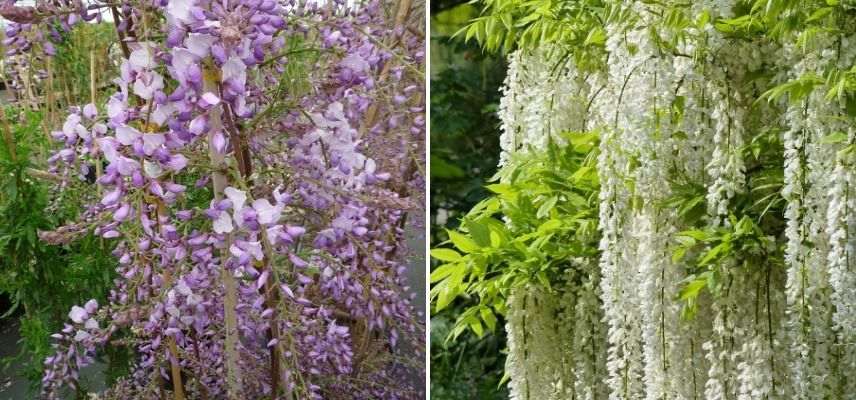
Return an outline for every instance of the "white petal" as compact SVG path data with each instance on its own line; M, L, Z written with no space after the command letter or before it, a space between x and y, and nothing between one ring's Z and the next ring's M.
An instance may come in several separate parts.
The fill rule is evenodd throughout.
M368 70L370 67L369 63L361 56L357 54L352 54L341 60L340 64L345 67L350 69L355 72L359 73Z
M82 125L78 124L75 128L75 132L79 138L86 140L90 138L90 134L88 130Z
M174 317L178 317L182 314L180 314L180 310L174 305L168 305L165 309L166 312L170 315Z
M91 103L87 103L83 108L83 112L84 116L88 119L93 119L97 114L97 109L95 105Z
M97 301L95 299L91 299L85 303L84 308L87 312L91 313L95 313L99 306Z
M232 56L221 68L222 81L232 80L233 82L240 83L240 87L244 85L246 81L246 65L242 62L240 58Z
M224 189L224 194L232 203L234 210L239 210L243 209L245 203L247 198L245 192L230 186Z
M159 163L152 162L144 159L143 164L143 168L146 175L150 178L156 179L163 174L163 170Z
M112 97L107 104L107 114L109 118L113 119L125 112L127 108L127 106L124 101L120 100L116 97Z
M67 135L71 135L74 131L75 127L80 123L80 117L76 114L69 114L66 120L63 125L63 132Z
M163 126L166 121L177 109L174 104L170 103L162 105L158 105L152 113L151 118L153 122L159 126Z
M232 232L233 229L232 220L228 213L222 212L218 218L213 222L213 228L216 233L227 233Z
M172 64L174 75L181 83L186 83L187 79L186 72L190 66L197 62L194 54L188 50L183 48L175 48L172 53Z
M230 245L230 252L234 257L239 258L244 254L245 254L245 251L241 248L235 244Z
M139 71L145 69L151 69L155 67L155 60L151 50L148 46L144 46L134 51L130 54L129 61L130 65L134 70Z
M281 225L274 225L274 226L267 228L266 233L267 231L267 238L268 242L272 245L276 245L277 239L279 234L283 232L283 226Z
M83 323L88 316L88 314L84 308L74 305L69 314L69 318L76 323Z
M116 150L116 142L111 138L99 138L97 141L99 147L105 156L108 161L112 163L116 158L118 154Z
M141 136L141 133L136 129L126 125L121 125L116 128L116 139L122 144L128 146L132 144L134 140Z
M93 318L89 318L86 322L85 324L85 328L90 330L94 330L99 329L99 325L97 321Z
M79 342L87 339L92 336L91 335L85 331L81 330L76 332L76 336L75 334L74 340Z
M263 260L264 256L261 245L259 241L255 241L249 242L249 240L246 244L246 250L257 260Z
M201 97L202 100L208 104L212 106L214 106L220 103L220 99L218 96L211 92L205 92Z
M185 45L190 52L200 58L204 58L209 54L211 45L217 39L213 36L208 34L203 34L191 33L185 41Z
M170 0L167 6L167 12L169 16L176 20L181 22L186 23L192 22L192 16L190 11L195 2L188 0Z
M143 137L144 151L147 155L151 155L155 150L165 143L165 135L161 134L144 134Z
M202 300L203 300L201 296L194 293L193 293L188 296L187 295L186 301L187 305L192 306L194 306L202 302Z
M191 288L186 284L184 280L180 280L176 286L176 291L180 294L185 296L189 296L192 292Z
M252 205L256 212L258 216L258 223L266 225L275 223L280 219L281 207L276 207L272 206L270 202L266 199L256 199Z
M158 74L154 72L149 72L147 73L138 75L138 76L134 83L134 93L140 97L147 100L152 98L152 97L156 91L162 89L164 86L162 77Z

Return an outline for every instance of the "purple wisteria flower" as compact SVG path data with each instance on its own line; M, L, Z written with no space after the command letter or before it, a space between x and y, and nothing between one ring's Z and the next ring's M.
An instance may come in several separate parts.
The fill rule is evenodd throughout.
M403 223L424 196L424 179L413 166L424 143L424 96L416 96L424 81L422 39L395 25L379 1L350 6L338 1L327 6L296 0L165 0L156 2L122 1L116 9L116 26L128 51L119 63L114 92L104 103L75 107L52 135L60 147L50 158L51 172L64 177L69 185L88 185L84 171L98 170L96 196L82 214L92 231L115 245L117 278L106 305L90 302L70 309L68 325L54 337L56 354L45 361L43 396L57 399L63 386L77 387L79 368L92 361L96 349L118 340L134 350L134 371L103 394L107 398L158 398L163 393L183 390L186 398L420 399L421 381L404 378L420 371L406 370L397 359L410 358L418 365L424 350L424 324L410 302ZM12 25L16 52L30 51L22 37L50 36L50 22L60 18L67 25L94 18L90 9L80 7L74 21L64 8L42 22ZM296 78L287 73L293 66L303 72ZM377 43L397 43L391 49Z

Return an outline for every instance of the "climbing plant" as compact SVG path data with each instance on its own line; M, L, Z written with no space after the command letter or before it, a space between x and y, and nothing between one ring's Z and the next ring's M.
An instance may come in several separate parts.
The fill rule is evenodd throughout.
M419 220L424 202L424 37L418 3L231 1L36 2L35 7L3 3L0 13L12 22L6 30L7 55L30 72L62 61L64 41L77 25L109 19L117 40L108 59L119 67L115 75L99 78L111 85L108 95L68 104L48 133L57 145L43 170L24 172L51 177L55 199L82 192L78 217L39 235L42 241L56 245L72 244L91 234L110 245L115 279L103 299L87 299L64 311L67 323L52 335L52 354L44 359L42 398L60 398L79 387L81 367L91 364L99 349L119 345L131 352L132 370L109 387L100 397L200 399L418 398L422 392L424 325L411 303L405 230L408 220ZM31 87L33 107L50 93L40 74L18 74L15 87Z
M856 361L856 280L853 276L856 221L852 191L856 142L853 74L856 7L851 2L774 0L697 2L521 1L483 1L483 14L458 34L507 55L510 63L499 114L502 120L500 172L514 167L519 159L540 159L556 145L573 145L564 132L598 132L597 164L580 170L597 172L596 202L593 223L567 229L577 234L595 231L592 241L564 239L558 247L567 253L520 246L527 268L521 268L515 253L485 255L473 238L481 228L467 226L467 217L450 244L459 250L434 249L435 259L465 259L435 276L433 304L437 310L459 294L479 297L480 304L461 314L457 331L491 329L491 315L479 313L487 304L508 318L509 355L506 367L512 399L608 398L613 399L839 399L854 393L854 382L845 377ZM564 219L578 217L573 198L555 189L542 196L543 210ZM549 244L556 235L536 224L515 232L514 238ZM517 229L514 210L499 207L494 229ZM473 272L496 278L487 291L480 281L470 281ZM514 186L515 176L500 174L500 183ZM567 177L560 182L575 188L589 188Z

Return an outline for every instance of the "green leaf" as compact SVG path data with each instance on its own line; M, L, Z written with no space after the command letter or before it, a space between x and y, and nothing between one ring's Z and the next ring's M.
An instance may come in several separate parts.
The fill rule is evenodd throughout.
M677 236L678 238L682 237L686 237L691 238L698 241L704 241L708 238L708 234L706 232L699 230L690 230L686 231L678 232Z
M438 267L433 271L431 272L430 279L431 283L439 281L451 275L458 268L462 268L464 265L450 263L448 264L444 264Z
M465 171L456 165L449 162L437 155L432 154L430 160L431 164L430 173L432 179L448 179L461 178L466 176Z
M455 268L449 276L431 290L437 292L437 300L435 304L435 310L438 312L445 308L460 294L464 291L463 283L464 273L465 275L464 268Z
M497 319L491 309L487 307L480 307L480 313L481 317L490 331L495 331Z
M437 249L432 249L430 253L433 258L443 261L454 262L460 261L463 257L456 251L451 249L445 248L435 248Z
M562 221L558 219L551 219L541 224L537 229L537 233L544 233L560 228L562 225Z
M680 299L685 301L697 298L701 290L706 287L708 282L707 277L702 277L704 278L695 279L687 283L681 290L679 295Z
M813 22L821 19L832 13L834 11L834 7L824 7L814 11L806 20L806 22Z
M696 22L696 26L701 30L703 30L706 25L707 25L711 18L709 10L704 10L698 17Z
M536 218L544 218L549 216L550 212L555 206L558 200L558 196L552 196L545 201L539 208L536 214Z
M821 139L821 143L826 144L830 144L841 143L847 140L848 136L845 132L838 131L828 135Z
M686 255L687 249L684 247L680 247L673 252L671 260L672 260L672 263L678 263Z
M485 188L494 193L502 195L505 194L513 193L514 191L511 185L499 183L500 184L496 184L486 185ZM433 164L432 167L433 169Z
M701 258L698 262L699 265L707 265L718 258L721 253L726 253L731 250L731 245L727 242L723 242L714 247L705 253L704 257Z
M480 247L487 247L491 246L490 235L488 226L484 222L480 221L472 220L468 219L464 221L464 225L467 229L470 235L476 244Z
M479 338L483 337L484 333L484 331L481 323L478 319L474 318L470 318L472 319L468 319L468 324L470 328Z
M584 45L595 45L599 46L603 45L606 41L606 34L604 30L600 27L596 27L596 28L589 31L589 33L584 42Z
M450 239L455 246L460 250L466 253L472 253L477 251L481 248L471 238L460 233L455 231L447 230Z
M542 285L549 290L551 287L550 281L545 272L544 271L540 271L536 273L536 277L540 284Z

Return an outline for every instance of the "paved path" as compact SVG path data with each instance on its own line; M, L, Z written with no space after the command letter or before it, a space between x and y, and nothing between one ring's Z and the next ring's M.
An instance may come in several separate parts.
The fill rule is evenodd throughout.
M4 369L0 370L0 400L21 400L34 397L28 394L28 381L23 377L19 377L14 363ZM18 333L19 325L16 318L12 317L0 320L0 359L4 359L8 357L16 355L20 349L20 345L17 341L21 338Z

